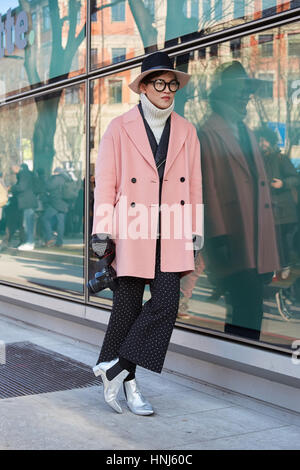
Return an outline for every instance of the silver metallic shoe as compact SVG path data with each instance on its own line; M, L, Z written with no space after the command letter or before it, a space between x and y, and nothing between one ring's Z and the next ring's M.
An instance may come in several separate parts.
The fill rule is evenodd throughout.
M124 379L128 376L129 372L125 369L110 381L108 380L106 375L106 371L115 364L118 360L118 358L108 362L103 362L99 364L93 368L94 374L97 376L101 376L103 384L104 398L107 404L113 408L113 409L119 413L122 413L122 409L119 403L116 398L120 389Z
M143 396L137 384L136 379L133 379L128 381L123 382L123 387L126 400L128 408L135 414L140 415L149 415L154 413L152 406Z
M102 370L106 370L114 365L118 362L118 358L116 358L112 360L107 362L102 362L93 367L93 370L94 374L96 377L100 375L100 369Z

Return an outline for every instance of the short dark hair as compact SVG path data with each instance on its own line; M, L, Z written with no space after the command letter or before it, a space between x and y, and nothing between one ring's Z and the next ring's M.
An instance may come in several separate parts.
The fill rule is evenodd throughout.
M159 70L161 71L155 71L150 73L144 77L143 78L140 83L148 84L149 83L154 79L160 76L165 73L167 73L170 71ZM175 77L176 76L174 72L171 69L170 72L174 73Z

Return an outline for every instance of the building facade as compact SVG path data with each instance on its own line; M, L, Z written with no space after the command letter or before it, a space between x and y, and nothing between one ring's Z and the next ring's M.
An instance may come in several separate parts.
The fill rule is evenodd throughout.
M105 290L93 295L88 292L87 283L97 271L97 261L89 246L93 209L94 170L99 143L110 121L138 103L138 96L127 87L137 74L144 55L157 50L165 50L173 58L175 67L192 75L189 85L178 92L175 101L175 111L194 123L201 137L212 115L229 103L228 95L238 103L239 82L232 75L224 86L222 73L229 66L241 67L256 90L245 90L243 121L252 132L256 143L249 144L250 154L256 147L263 164L270 195L277 249L267 255L274 259L274 267L264 281L255 284L248 275L251 270L258 273L268 250L260 251L256 248L255 265L233 268L234 259L244 232L237 229L217 232L221 236L210 255L210 233L207 245L197 258L195 271L181 280L181 300L166 367L218 385L267 400L266 391L271 381L280 384L291 397L286 406L299 411L295 392L300 386L300 367L297 362L298 339L300 335L300 174L300 0L116 0L3 0L0 7L0 180L3 196L0 200L0 293L2 313L96 343L106 327L112 302L112 291ZM228 214L232 227L238 227L237 218L247 233L249 218L244 219L245 206L240 202L238 188L233 198L221 188L232 187L232 182L217 179L218 170L212 166L216 198L221 201L221 214ZM226 260L230 273L230 288L227 274L220 275L213 257L223 256L226 246L229 250ZM258 218L257 197L260 183L257 172L253 177L253 221ZM212 153L214 162L224 158L214 126L210 124L215 147ZM64 189L59 193L54 183L65 177ZM244 272L247 295L243 297L240 282ZM274 395L269 401L285 406L284 399ZM29 170L31 183L24 188L24 172ZM243 298L255 299L253 307L243 304ZM258 309L258 323L253 320L251 309ZM263 226L261 222L253 236L258 238ZM238 325L232 320L238 308ZM217 88L217 102L211 102ZM204 154L203 165L211 158ZM151 296L146 287L145 301ZM227 324L239 327L235 329L226 328ZM212 213L213 225L218 216ZM263 306L258 306L260 295Z

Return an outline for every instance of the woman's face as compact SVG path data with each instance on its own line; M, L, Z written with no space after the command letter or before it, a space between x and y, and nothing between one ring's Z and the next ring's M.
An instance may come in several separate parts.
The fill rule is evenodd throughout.
M140 91L145 94L152 104L161 109L168 108L173 102L176 92L171 92L168 86L165 87L164 91L159 92L154 88L154 84L152 83L145 84L141 82L140 87ZM166 82L169 82L177 78L173 72L164 72L155 78L155 80L162 79Z

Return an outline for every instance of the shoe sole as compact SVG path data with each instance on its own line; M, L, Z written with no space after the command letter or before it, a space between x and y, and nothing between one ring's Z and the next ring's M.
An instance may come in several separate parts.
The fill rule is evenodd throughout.
M134 414L142 416L148 416L154 414L154 411L148 412L141 412L133 411L128 404L129 403L126 403L129 410Z

